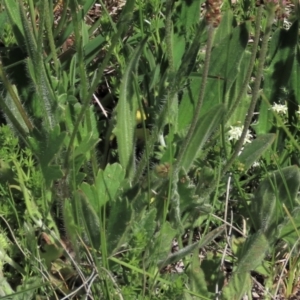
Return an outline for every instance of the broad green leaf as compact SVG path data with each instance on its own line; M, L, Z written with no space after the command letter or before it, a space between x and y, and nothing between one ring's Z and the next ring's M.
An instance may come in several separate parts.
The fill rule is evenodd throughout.
M285 221L280 225L278 239L282 239L286 242L287 242L290 248L294 247L295 241L299 238L300 230L300 207L298 206L291 212L291 216L286 216Z
M198 120L196 127L191 140L183 156L182 162L180 167L181 167L186 171L188 171L199 154L200 151L206 142L213 132L222 122L222 118L224 114L224 109L223 105L217 105L211 109L203 116Z
M63 173L60 165L48 165L42 166L41 164L41 168L43 175L44 180L47 188L51 186L51 185L54 181L59 179L63 177Z
M207 252L206 255L205 259L201 262L201 270L203 270L205 276L205 280L207 285L207 290L211 293L215 293L216 285L217 285L221 288L225 280L224 272L220 272L220 266L222 263L222 259L221 255L212 250ZM198 261L199 259L199 255L197 255ZM192 264L194 263L194 259L193 258ZM211 296L210 299L212 299Z
M99 35L89 41L85 44L83 49L84 53L84 60L87 65L91 63L92 61L96 56L103 48L105 42L105 38L101 35L99 33Z
M83 19L81 23L82 37L82 47L85 47L89 41L88 25L86 24L84 20Z
M169 255L168 256L167 258L160 261L158 263L159 268L162 268L167 265L172 264L177 262L191 253L197 248L198 249L205 246L212 241L217 237L224 231L225 227L224 225L220 227L213 230L204 237L198 242L196 242L183 248L176 252Z
M194 114L194 111L196 106L197 96L199 92L199 84L200 84L198 76L191 76L191 78L189 84L183 91L183 93L181 101L179 105L178 120L178 131L181 132L186 129L189 124L191 124L192 119Z
M244 62L242 59L246 49L248 32L246 26L239 26L234 29L232 33L221 39L214 47L212 51L209 71L204 100L203 107L201 111L201 115L205 115L209 109L214 106L222 102L222 101L229 91L237 77L239 70L240 64L242 61L243 66L248 63L249 55L246 58ZM202 73L191 73L189 84L184 90L183 97L179 105L178 128L179 132L187 127L191 122L200 91L202 77ZM231 105L233 100L231 98L228 100Z
M246 172L253 164L253 163L258 161L258 160L267 149L271 146L275 139L276 135L274 134L267 134L259 136L257 138L250 143L246 145L245 146L242 152L238 158L239 162L243 164L244 168L244 172Z
M20 5L18 1L6 0L4 0L4 4L13 28L14 34L17 40L20 47L24 47L24 29L22 25L19 6Z
M219 42L225 38L227 38L231 35L233 28L233 18L234 18L232 10L226 10L222 16L222 19L218 27L217 28L214 40L214 46L216 46Z
M228 94L227 98L228 102L228 110L232 114L228 115L228 120L226 125L231 126L235 126L239 122L243 123L248 111L251 99L251 95L245 92L240 98L238 104L236 101L239 96L242 89L244 88L245 80L250 62L251 54L249 51L245 51L240 64L238 74L234 83Z
M203 115L213 106L219 103L224 102L229 91L239 73L239 67L247 46L249 33L245 24L243 24L233 29L231 34L223 38L220 42L216 44L212 50L207 85L205 91L205 100L200 114Z
M80 155L84 154L85 155L89 154L89 150L90 152L96 145L99 141L99 138L95 138L94 135L94 133L89 133L91 134L86 134L81 142L80 142L78 147L76 147L74 152L73 153L73 158L75 158Z
M104 201L100 201L98 193L94 185L91 185L85 182L83 182L80 186L80 193L83 193L86 198L88 199L90 204L93 208L98 214L100 216L101 207L106 203Z
M109 256L114 254L123 244L127 242L130 225L131 218L132 214L132 208L127 199L123 198L124 199L118 199L115 201L111 201L110 212L108 219L107 230L107 247Z
M153 239L152 244L153 245L150 245L149 251L151 255L150 259L154 260L153 263L156 264L162 264L162 263L166 258L170 252L170 247L175 236L176 236L177 232L176 230L172 228L169 222L164 222L159 231Z
M251 282L250 271L256 269L262 262L269 247L269 242L267 238L262 231L258 231L258 232L248 238L247 239L244 245L244 249L243 253L237 263L237 267L229 281L228 285L226 285L222 292L222 299L227 300L239 300L243 297L246 292L250 291L252 286Z
M193 26L199 22L200 14L199 16L200 11L200 7L201 5L204 1L203 0L199 1L192 1L184 0L186 1L181 1L182 7L180 8L180 12L176 26L182 30L188 30Z
M40 256L41 258L45 260L46 265L49 269L50 271L51 267L51 263L62 256L64 252L64 249L55 244L45 244L42 249L43 250L39 250Z
M282 223L286 214L283 210L282 205L284 203L290 212L296 205L296 198L300 185L300 174L297 166L290 166L272 173L267 176L261 183L252 201L252 216L255 228L260 229L267 234L270 234L274 230Z
M193 253L191 260L191 263L189 267L186 271L187 275L188 275L190 284L189 285L190 290L194 292L207 297L210 299L213 297L213 294L208 291L208 285L206 281L205 275L203 270L200 266L199 250L196 248Z
M24 132L28 133L29 129L23 117L25 113L25 117L27 115L26 111L24 107L21 103L18 91L15 85L12 85L12 88L19 102L14 101L12 95L8 92L4 100L7 107L14 116L24 131ZM12 127L14 129L15 125L14 121L9 119L9 116L7 116L7 120ZM15 130L17 129L16 127Z
M118 192L125 177L125 172L123 168L122 168L120 164L115 163L111 165L107 165L104 171L100 169L99 170L95 183L95 185L97 192L99 196L100 203L104 204L108 201L112 201L116 200L116 197Z
M271 41L270 54L269 60L271 61L269 66L264 70L264 82L263 91L266 98L271 105L279 102L278 96L282 94L282 88L287 88L291 80L291 77L293 73L293 66L295 59L295 54L297 53L298 37L298 23L296 20L289 30L279 29L274 34ZM273 113L269 108L268 104L262 101L260 105L258 122L254 127L257 133L260 134L268 133L273 125Z
M50 163L59 152L64 142L64 141L66 134L65 132L60 132L60 129L58 125L52 129L49 133L48 137L47 138L46 145L41 145L41 149L43 149L43 153L41 153L40 157L42 161L43 164L46 165Z
M291 77L291 88L293 92L295 99L295 103L296 101L299 106L300 104L300 85L298 84L300 79L300 50L298 46L296 50L296 56L295 54L293 65Z
M173 34L173 39L172 43L173 49L173 53L174 67L176 71L179 67L181 63L181 60L184 54L185 50L185 39L183 35L175 34Z
M96 212L94 208L91 204L91 199L88 198L85 194L80 191L79 192L79 198L81 202L81 222L85 225L85 229L84 233L87 237L94 249L99 250L100 246L100 220L99 218L100 212Z
M240 275L237 274L233 275L229 283L223 290L221 299L224 300L242 300L245 295L248 290L249 292L252 287L252 282L251 277L249 273L245 273Z
M134 95L133 90L132 81L133 83L133 73L135 69L143 48L146 42L146 39L144 39L137 48L134 52L127 66L125 73L123 77L122 82L120 89L120 96L118 104L116 109L117 113L117 119L115 131L117 139L118 147L118 152L121 165L126 170L126 174L132 176L133 171L134 159L134 142L135 116L138 105L136 96L137 98L140 95Z
M123 181L125 176L125 172L119 164L114 164L112 165L107 165L106 169L104 170L99 169L96 179L95 184L91 185L85 182L84 182L79 186L82 192L89 201L90 204L98 215L100 218L101 209L107 202L111 202L116 201L116 196L121 186L122 181Z
M78 227L82 224L77 224L81 221L79 220L75 220L78 218L76 217L81 215L80 210L76 211L75 212L74 205L75 202L73 198L72 201L69 199L64 199L62 203L60 203L62 206L62 210L61 210L63 218L63 222L64 230L65 231L70 242L75 252L77 257L79 257L78 236L82 234L82 229Z

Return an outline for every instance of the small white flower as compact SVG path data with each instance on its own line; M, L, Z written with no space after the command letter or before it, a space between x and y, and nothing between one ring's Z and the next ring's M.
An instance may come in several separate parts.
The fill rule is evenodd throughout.
M280 114L287 114L287 106L285 105L274 103L272 107L272 110L277 113Z
M260 163L256 161L252 164L252 167L256 168L254 167L259 167L260 165Z
M300 114L300 105L298 105L298 111L296 112L299 116Z
M230 129L228 133L229 135L229 140L233 140L237 141L241 137L243 129L243 126L230 126L231 129ZM251 139L253 138L249 130L247 130L247 133L245 138L244 143L251 143Z
M243 129L242 127L234 126L230 126L231 129L230 129L228 133L229 133L229 140L238 140L240 137L242 133L242 129Z

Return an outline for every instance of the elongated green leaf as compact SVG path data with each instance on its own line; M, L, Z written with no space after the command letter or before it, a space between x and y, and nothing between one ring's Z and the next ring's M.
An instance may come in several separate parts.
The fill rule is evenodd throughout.
M293 73L293 65L295 60L295 56L297 52L298 38L298 22L296 21L290 28L289 30L279 29L274 34L272 38L269 57L270 65L264 70L264 94L266 98L271 104L278 103L280 97L286 97L282 93L282 89L288 87L291 81L291 77ZM258 123L255 125L255 129L258 134L268 133L273 125L273 112L269 109L268 104L263 101L260 106Z
M259 189L258 189L252 202L252 207L254 223L255 228L267 233L276 230L277 226L282 223L286 215L282 208L283 202L291 212L297 204L295 200L300 186L300 177L299 168L296 166L290 166L272 173L261 182Z
M207 297L210 299L212 299L214 295L208 291L208 286L202 266L200 267L199 251L197 247L196 250L194 250L192 258L190 267L185 271L188 275L190 283L190 290L199 294Z
M278 237L279 239L283 239L289 246L291 248L294 246L295 242L299 237L300 229L300 207L296 207L291 213L291 216L286 216L285 221L280 225L279 229L279 233Z
M117 137L119 159L122 166L126 171L126 173L132 175L134 160L134 140L135 118L136 110L138 106L137 99L138 95L134 95L132 87L133 78L133 74L142 50L146 42L146 39L144 39L137 48L134 52L129 62L124 75L123 78L120 90L120 98L116 109L117 111L116 138Z
M179 132L185 130L191 122L193 117L194 111L196 106L197 96L199 92L199 87L200 83L199 80L199 76L195 76L191 75L190 78L190 83L183 91L182 99L179 106L178 119L178 130Z
M10 20L15 36L20 47L24 47L24 30L22 25L19 7L19 2L14 0L15 1L9 0L4 0L4 4Z
M57 124L51 131L47 132L47 136L45 131L42 133L35 130L33 136L30 137L29 140L31 146L38 158L40 163L44 166L47 166L54 158L59 152L59 151L63 145L66 134L65 132L60 132L60 128Z
M125 172L119 164L115 164L111 165L107 165L106 169L104 170L99 169L96 179L95 184L91 185L85 182L80 185L80 189L81 191L89 201L90 204L93 208L100 218L101 208L109 201L115 201L116 196L118 191L125 176Z
M100 202L104 203L108 201L112 201L115 200L117 194L125 177L125 173L124 169L120 166L121 165L116 163L111 165L107 165L104 171L103 170L99 170L96 180L95 184L99 197Z
M79 199L81 200L81 220L85 227L85 232L84 232L94 249L98 250L100 247L100 220L98 216L99 212L97 213L94 209L90 202L91 199L87 198L84 194L79 191L79 195L80 195Z
M185 39L183 35L175 34L173 36L172 43L173 49L174 67L176 71L179 67L181 63L181 60L184 54L186 45L185 43Z
M232 32L233 28L232 23L233 25L233 17L234 19L233 12L230 10L226 10L222 16L222 20L217 29L216 32L214 40L214 46L217 46L224 38L228 38Z
M227 95L227 94L235 81L239 73L239 67L247 46L249 33L245 24L243 24L233 29L231 34L223 38L213 49L211 55L211 59L209 71L209 76L206 88L203 106L201 111L201 115L205 114L211 107L225 100Z
M158 265L160 269L169 264L172 264L178 261L194 251L196 248L200 248L205 246L217 237L224 231L225 227L224 225L220 227L215 229L209 233L203 238L199 241L185 247L177 252L174 253L169 255L166 259L159 261Z
M16 125L15 121L10 119L10 115L7 115L7 121L11 126L14 130L18 130L18 127L21 126L24 131L24 132L29 133L29 129L24 119L23 120L24 112L26 115L26 112L24 108L19 101L19 105L16 105L16 103L13 99L11 94L9 93L8 92L5 98L5 103L9 109L10 113L15 117L19 124L20 125ZM15 85L12 85L12 88L15 93L17 99L21 99L20 98L18 94L18 91ZM23 110L23 116L21 113L20 108L24 109ZM7 110L3 109L4 113L5 112Z
M202 1L183 1L181 2L182 8L181 6L179 17L177 21L176 26L182 30L188 30L199 22L199 17L200 7L204 0L200 0Z
M74 29L73 24L74 23L70 22L65 29L61 31L61 34L56 44L57 47L60 47L67 39L72 33ZM93 4L94 4L96 0L86 0L82 8L78 13L77 16L78 21L83 21L87 13L91 8ZM10 0L6 0L8 1Z
M238 159L239 159L240 164L241 162L244 166L244 171L246 172L261 156L271 145L274 141L276 136L275 134L267 134L259 136L254 140L254 141L246 145Z
M92 133L88 134L86 134L83 140L80 142L78 148L77 146L74 152L73 151L73 156L74 158L82 154L86 154L85 155L91 151L91 149L95 149L94 148L99 141L99 139L94 137L94 134Z
M63 199L65 200L61 203L62 205L62 210L61 210L63 218L64 224L63 222L64 229L73 248L76 253L77 257L79 257L78 236L78 235L82 233L82 229L80 228L79 227L77 217L78 214L80 217L80 210L75 212L74 206L75 206L73 201L73 203L68 199Z
M105 42L105 38L101 35L99 35L94 38L86 43L84 46L84 60L87 66L89 64L102 49Z
M251 278L249 273L245 273L238 276L237 274L233 276L231 280L230 281L229 285L226 286L222 292L222 300L238 300L243 299L243 295L244 296L247 290L248 292L251 288L252 284Z
M110 209L110 214L108 219L107 232L107 240L108 256L113 255L118 248L125 242L129 229L130 222L132 214L132 208L125 197L112 202Z
M250 291L251 287L252 287L251 282L250 271L256 269L261 263L266 253L269 248L269 242L264 234L260 231L249 238L245 242L243 254L238 261L238 265L227 286L223 290L222 295L222 299L227 300L239 300L243 297L246 292Z
M168 255L170 251L170 246L172 242L172 241L176 235L177 231L173 229L169 222L165 222L161 227L159 232L157 233L156 237L153 238L153 242L150 246L149 251L151 255L150 259L154 260L154 264L164 265L163 263Z
M217 105L210 110L203 116L198 120L195 131L192 138L190 143L188 146L186 151L183 156L182 163L181 167L183 167L185 171L188 171L192 165L194 161L199 154L199 152L202 148L207 140L215 129L221 124L224 113L224 106L221 104Z
M300 51L299 47L297 47L296 54L294 58L293 66L292 70L291 81L291 88L292 88L295 99L295 102L297 102L299 106L300 104L300 85L298 84L300 81Z
M59 179L63 177L63 173L61 167L57 165L55 166L51 166L41 166L42 174L43 172L43 177L45 182L45 186L49 189L51 185L54 181Z
M203 107L201 111L201 115L205 115L209 109L221 102L229 91L237 77L237 74L240 74L239 67L246 49L248 32L245 26L239 26L233 30L228 27L231 22L230 12L224 20L223 27L218 29L217 34L220 32L219 39L215 39L215 44L211 54L211 58L207 84L205 92ZM202 74L200 73L192 73L190 77L190 83L184 90L183 97L179 107L178 126L178 131L185 129L187 125L191 122L200 90ZM239 76L239 80L244 76L244 72L242 72L243 76ZM229 104L233 101L230 97L229 99ZM246 59L246 61L249 59L249 54ZM243 62L244 66L247 62Z
M227 124L229 126L236 125L238 122L243 123L249 107L251 99L251 95L249 95L246 91L239 101L238 105L236 102L237 98L240 94L241 90L244 89L245 80L247 75L247 73L249 66L251 55L250 51L245 51L240 63L239 68L238 75L233 85L228 94L228 103L227 110L230 110L231 114L232 115L228 115L228 119Z

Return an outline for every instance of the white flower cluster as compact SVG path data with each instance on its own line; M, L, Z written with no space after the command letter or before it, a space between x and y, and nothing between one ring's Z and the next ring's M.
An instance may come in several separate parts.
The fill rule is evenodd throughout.
M230 129L228 133L229 135L229 140L233 140L237 141L241 137L243 129L243 126L230 126L231 129ZM247 130L247 133L245 138L244 143L251 143L251 140L253 137L249 130Z
M285 105L274 103L271 109L275 112L279 114L283 115L287 114L287 106Z

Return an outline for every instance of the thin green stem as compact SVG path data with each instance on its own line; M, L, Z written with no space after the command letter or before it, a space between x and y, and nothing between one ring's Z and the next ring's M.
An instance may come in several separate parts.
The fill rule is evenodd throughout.
M173 31L172 20L172 12L173 0L169 0L167 1L166 10L166 19L165 23L166 27L166 50L169 67L169 71L173 76L174 68L173 47L172 35Z
M36 18L35 9L34 5L33 0L30 0L28 1L29 5L29 11L30 15L31 23L33 30L34 35L37 39L37 35ZM24 5L21 3L20 1L20 5Z
M54 67L56 72L56 76L59 76L59 66L54 39L51 22L50 17L49 5L46 2L45 7L45 23L46 31L48 36L48 40L51 52L52 58L54 63Z

